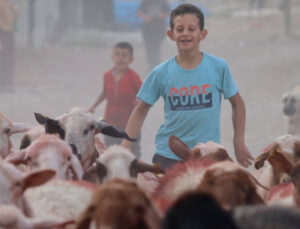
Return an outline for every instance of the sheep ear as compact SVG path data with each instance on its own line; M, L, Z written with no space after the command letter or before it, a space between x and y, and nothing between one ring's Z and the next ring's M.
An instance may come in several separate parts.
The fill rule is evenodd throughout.
M44 170L37 171L27 174L23 179L23 183L22 192L24 192L27 188L34 187L41 185L45 183L51 179L56 175L56 170L46 169Z
M103 164L100 162L96 161L92 166L90 172L91 170L92 175L95 172L97 175L100 183L102 182L104 178L107 174L107 169L104 164Z
M60 125L58 120L52 119L46 116L39 113L34 113L36 119L38 123L45 126L45 132L49 134L59 134L60 138L63 139L65 138L65 132L61 126Z
M49 134L59 134L60 138L63 139L65 138L65 133L64 129L60 126L59 121L52 119L48 119L46 122L45 128L45 132Z
M259 169L263 167L264 165L265 160L267 160L269 156L270 152L266 152L258 156L255 160L255 161L254 165L256 169Z
M130 138L126 132L116 127L109 125L104 121L98 121L100 122L96 122L95 126L97 131L105 135L112 136L112 137L121 138L131 141L136 141L137 139Z
M33 125L25 123L13 123L11 131L11 134L20 133L25 132L29 130L33 127Z
M190 159L192 155L192 151L190 149L182 140L177 137L173 135L171 135L169 139L169 146L173 153L177 155L180 158L185 161L189 160Z
M25 134L21 141L21 143L19 149L21 150L27 148L31 143L31 141L28 135L26 134Z
M197 147L196 147L192 149L191 154L191 158L194 159L201 158L202 157L201 150Z
M8 155L5 159L5 161L11 163L15 165L18 165L24 163L25 160L24 160L26 156L26 151L25 149L17 152L14 152Z
M132 177L136 177L138 173L147 172L147 171L152 172L156 174L163 174L164 172L164 171L160 166L159 164L153 164L155 165L149 164L148 164L140 160L136 159L131 163L129 170L130 170L130 174Z
M42 125L45 125L48 119L49 119L48 116L43 115L39 113L34 112L35 118L38 123Z
M226 149L222 149L220 148L216 153L214 159L218 161L222 161L227 160L233 161L230 157Z
M272 144L268 146L268 147L264 149L262 154L255 159L255 161L254 165L256 169L259 169L263 167L264 165L264 163L268 158L271 153L277 150L278 146L276 143L272 143Z
M293 168L294 167L292 163L282 154L278 152L274 152L269 156L268 160L271 165L275 168L276 168L289 175L290 175L291 171Z

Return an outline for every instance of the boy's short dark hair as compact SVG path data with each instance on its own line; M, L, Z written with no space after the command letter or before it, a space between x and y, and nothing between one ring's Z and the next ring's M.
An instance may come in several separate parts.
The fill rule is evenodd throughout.
M129 42L121 41L123 42L119 42L113 47L115 48L128 49L132 57L133 55L133 47Z
M172 11L170 17L170 27L172 31L174 28L174 18L178 16L181 16L187 14L193 14L198 17L199 23L199 25L201 32L204 28L204 15L202 11L196 6L192 4L186 3L185 4L181 4L174 9Z

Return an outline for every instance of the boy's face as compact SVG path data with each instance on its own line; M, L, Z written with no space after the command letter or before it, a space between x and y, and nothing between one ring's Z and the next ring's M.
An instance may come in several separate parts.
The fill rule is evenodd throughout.
M200 41L205 39L207 33L206 29L200 30L199 21L196 15L192 14L186 14L177 16L173 19L174 29L172 30L168 30L168 35L170 39L176 42L177 47L179 51L190 51L199 50L199 45Z
M131 54L130 50L123 48L114 48L113 50L112 57L113 63L114 61L115 68L121 69L125 69L128 68L129 64L133 61L133 58Z

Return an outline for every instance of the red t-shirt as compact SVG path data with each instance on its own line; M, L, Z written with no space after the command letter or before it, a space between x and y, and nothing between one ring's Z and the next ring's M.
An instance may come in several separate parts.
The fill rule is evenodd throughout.
M135 106L136 96L142 84L142 82L138 74L129 68L128 68L127 72L116 82L114 78L113 69L110 70L104 74L103 81L106 93L106 98L107 100L104 119L110 124L118 127L125 128L128 120L132 111Z

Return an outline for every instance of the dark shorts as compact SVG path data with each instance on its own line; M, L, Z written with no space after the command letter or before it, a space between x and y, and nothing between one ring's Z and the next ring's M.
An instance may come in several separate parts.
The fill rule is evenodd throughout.
M155 164L160 164L161 168L165 170L165 169L170 168L175 164L177 163L181 163L182 161L177 160L168 158L160 155L159 154L155 154L153 157L152 162Z

